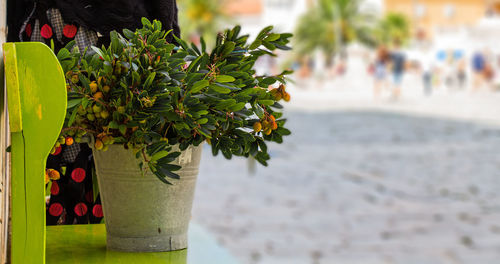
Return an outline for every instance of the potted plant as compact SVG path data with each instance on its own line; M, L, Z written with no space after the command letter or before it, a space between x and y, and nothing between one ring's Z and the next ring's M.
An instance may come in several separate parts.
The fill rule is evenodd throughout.
M292 71L285 71L275 76L257 76L253 67L258 58L265 55L274 56L272 51L276 49L288 50L290 34L271 33L272 27L264 28L253 42L248 43L248 36L240 36L239 26L218 35L214 48L209 50L201 38L201 48L177 38L179 47L165 41L168 32L161 31L161 22L142 19L143 28L136 31L124 30L122 35L112 31L110 46L88 50L81 52L71 43L57 54L68 81L68 107L66 120L61 135L61 143L81 142L83 136L90 138L103 206L107 233L107 245L109 249L123 251L167 251L187 248L187 230L203 142L210 144L214 156L221 152L228 160L233 156L253 157L265 166L269 157L266 142L282 143L282 137L291 134L284 126L286 120L282 118L280 100L288 101L290 96L285 89L286 77Z

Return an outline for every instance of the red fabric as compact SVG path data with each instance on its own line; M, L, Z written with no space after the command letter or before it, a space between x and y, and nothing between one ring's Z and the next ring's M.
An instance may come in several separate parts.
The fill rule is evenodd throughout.
M77 27L74 25L66 25L63 29L63 33L65 37L70 38L74 38L77 32Z
M25 30L26 33L28 37L31 37L32 32L32 28L31 24L27 24Z
M85 179L86 175L86 173L84 169L80 168L76 168L72 171L71 176L72 178L75 182L80 183Z
M53 216L60 216L62 214L63 210L63 206L59 203L53 203L49 208L49 213Z
M41 36L47 39L51 38L53 34L52 28L47 24L46 24L42 26L41 31Z
M74 211L76 214L76 215L80 216L80 217L85 215L87 213L87 209L88 210L86 205L84 204L86 203L79 203L75 206Z
M93 192L92 190L90 191L85 194L85 198L88 203L93 203Z

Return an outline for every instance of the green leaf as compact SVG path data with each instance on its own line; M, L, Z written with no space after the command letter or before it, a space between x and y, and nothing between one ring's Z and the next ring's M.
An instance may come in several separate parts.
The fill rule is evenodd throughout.
M268 26L263 29L261 31L258 35L257 39L261 39L265 37L263 36L267 36L265 35L267 34L275 27L271 26Z
M210 85L210 88L214 91L218 93L225 94L230 93L231 91L230 89L216 85Z
M268 35L265 39L265 40L270 42L273 41L278 40L281 36L280 34L272 33Z
M150 161L156 161L164 157L165 157L170 153L167 151L161 151L159 152L158 152L151 157Z
M203 37L200 38L201 48L201 50L204 54L206 51L206 43Z
M67 105L67 109L70 109L78 105L82 102L82 98L78 99L73 99L68 101Z
M123 124L118 126L120 127L118 128L121 134L124 135L125 135L127 130L127 126Z
M283 127L280 127L275 131L279 134L284 136L289 135L291 134L290 130L287 129Z
M57 54L57 59L60 61L67 59L70 57L70 51L64 48L60 50Z
M235 78L231 76L227 75L219 75L216 77L216 81L220 83L234 82L235 80Z
M274 104L276 102L273 100L259 100L258 102L263 105L270 106Z
M206 87L210 84L208 80L202 80L195 82L192 87L190 91L193 93L199 92L201 90Z
M151 22L147 19L148 18L142 17L141 21L144 26L152 27L152 26Z
M145 87L143 88L148 88L150 85L151 87L151 85L155 78L156 74L156 72L152 72L148 77L145 82L143 86Z
M78 112L77 109L74 109L69 119L68 123L68 127L72 126L72 125L74 122L75 121L77 112Z
M229 107L229 111L230 110L234 112L239 111L245 107L246 103L247 102L242 102L238 103Z
M112 129L118 129L119 127L118 123L115 121L111 121L108 125L109 128Z
M256 39L249 47L250 50L254 50L258 48L258 47L262 45L262 41L258 39Z
M226 100L222 100L217 104L216 104L215 108L218 109L223 110L228 107L233 105L236 104L236 100L232 99L228 99Z
M123 29L123 34L126 38L131 39L133 39L135 37L135 33L128 29Z
M260 105L256 104L255 104L253 108L255 113L259 118L263 118L264 116L264 111L262 107Z
M197 123L201 125L206 124L208 122L208 118L202 118L198 120L197 119Z
M222 51L221 54L222 56L226 56L230 54L234 49L236 44L234 42L228 41L227 42L226 41L222 47Z
M160 172L158 169L154 171L153 170L154 175L161 181L166 184L171 185L173 184L169 182L169 181L165 179L166 177L165 173Z

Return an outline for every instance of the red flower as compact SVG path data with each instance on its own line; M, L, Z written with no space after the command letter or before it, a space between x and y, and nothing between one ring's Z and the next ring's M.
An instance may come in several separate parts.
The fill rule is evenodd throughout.
M42 26L41 30L40 34L41 32L42 37L46 38L47 39L51 38L53 34L52 28L47 24L46 24Z
M28 37L31 37L32 32L32 28L31 24L27 24L25 28L25 31Z
M71 176L72 178L75 182L80 183L85 179L86 175L85 170L81 168L77 168L72 171Z
M79 203L74 207L74 211L79 217L84 216L87 212L87 206L83 203Z
M66 25L63 29L63 33L65 37L70 38L74 38L77 32L77 27L74 25Z

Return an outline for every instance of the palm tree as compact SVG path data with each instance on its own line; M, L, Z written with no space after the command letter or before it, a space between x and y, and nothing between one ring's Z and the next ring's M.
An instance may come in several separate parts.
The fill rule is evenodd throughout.
M406 15L399 13L387 13L384 18L379 21L375 34L377 39L378 44L389 44L397 40L402 43L407 43L411 36L410 29L410 23L409 19Z
M198 37L203 36L207 39L207 43L214 39L215 39L216 33L220 30L222 22L226 19L226 15L224 14L223 9L225 2L224 0L178 0L179 10L179 20L182 34L184 38L196 40Z
M346 45L357 39L367 44L373 45L375 41L371 34L372 30L370 27L375 20L375 16L370 13L360 11L361 0L318 0L315 5L308 10L300 19L299 23L296 29L296 41L295 46L299 55L309 55L314 49L319 49L329 58L345 50Z

